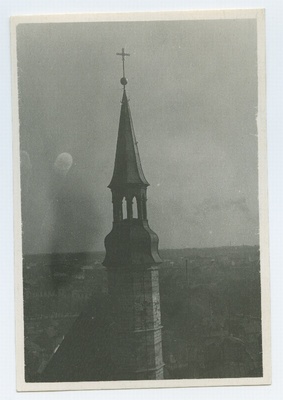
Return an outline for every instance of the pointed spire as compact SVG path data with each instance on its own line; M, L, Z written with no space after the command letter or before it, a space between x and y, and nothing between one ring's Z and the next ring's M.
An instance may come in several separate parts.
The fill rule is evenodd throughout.
M124 188L129 185L150 186L144 175L142 168L135 135L128 101L125 88L124 87L123 93L120 116L118 135L114 170L112 179L108 187L111 188Z

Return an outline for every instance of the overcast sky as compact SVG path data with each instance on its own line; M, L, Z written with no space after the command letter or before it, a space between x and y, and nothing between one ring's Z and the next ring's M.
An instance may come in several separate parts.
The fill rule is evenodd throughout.
M33 253L39 252L104 250L104 238L112 226L112 212L111 193L107 187L112 177L118 128L122 87L119 82L122 73L121 59L115 55L123 47L132 55L126 59L127 90L144 173L150 184L148 191L148 217L151 228L158 234L161 248L206 247L227 245L258 244L258 189L256 116L257 112L257 79L256 20L203 21L27 24L19 25L17 30L22 181L22 200L24 239L24 252Z

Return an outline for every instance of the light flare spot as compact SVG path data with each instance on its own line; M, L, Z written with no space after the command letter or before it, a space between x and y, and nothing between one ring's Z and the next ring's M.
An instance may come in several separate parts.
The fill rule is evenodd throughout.
M73 160L72 156L68 153L64 152L64 153L59 154L54 164L54 169L58 174L62 176L66 176L68 172L72 166L73 162Z

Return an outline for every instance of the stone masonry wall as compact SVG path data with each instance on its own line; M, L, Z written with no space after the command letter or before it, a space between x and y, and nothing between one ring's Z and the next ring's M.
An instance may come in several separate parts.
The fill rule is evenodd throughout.
M163 379L163 366L162 349L161 322L159 288L159 278L157 268L140 269L128 268L121 269L108 269L109 293L111 297L112 309L112 346L113 362L119 372L119 379Z

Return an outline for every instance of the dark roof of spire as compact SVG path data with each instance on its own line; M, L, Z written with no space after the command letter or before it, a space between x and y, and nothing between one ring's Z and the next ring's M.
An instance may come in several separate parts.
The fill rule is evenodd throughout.
M109 188L120 187L124 187L127 185L135 184L145 186L149 185L144 175L142 168L136 140L132 120L128 101L125 89L124 88L123 94L120 117L117 144L114 170L112 179L109 185Z

